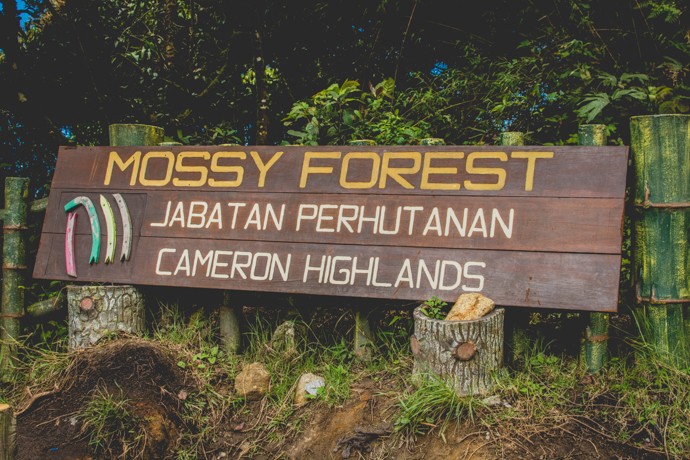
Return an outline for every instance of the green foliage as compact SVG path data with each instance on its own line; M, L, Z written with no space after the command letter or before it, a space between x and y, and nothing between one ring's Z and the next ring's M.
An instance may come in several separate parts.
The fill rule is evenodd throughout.
M418 375L418 387L412 394L400 396L398 403L400 409L395 422L395 431L409 435L422 435L434 428L438 428L439 437L443 435L450 422L460 423L466 417L473 419L474 407L477 403L472 396L462 397L458 396L453 387L435 375Z
M438 319L443 320L447 315L447 311L444 310L448 303L442 301L434 295L431 299L427 300L421 310L427 317L434 319Z
M374 86L369 82L370 92L363 92L359 98L353 97L354 93L361 92L358 88L359 83L347 80L340 86L334 84L314 95L311 102L298 101L284 120L284 126L301 125L301 130L290 129L286 133L297 138L296 142L301 145L345 145L349 140L360 139L371 139L380 145L395 145L415 143L423 137L429 137L423 127L416 126L415 121L400 115L394 90L395 84L392 79L387 79Z

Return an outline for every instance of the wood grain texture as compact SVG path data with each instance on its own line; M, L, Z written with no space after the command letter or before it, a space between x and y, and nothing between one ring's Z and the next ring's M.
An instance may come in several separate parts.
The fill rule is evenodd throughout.
M418 378L429 378L428 374L434 374L455 388L456 392L461 396L481 394L487 394L495 386L492 374L503 366L503 343L504 309L498 308L482 318L470 321L447 321L428 318L417 307L414 311L415 330L414 335L418 345L414 358L413 374ZM469 342L477 349L469 360L459 360L454 353L456 347Z
M228 158L218 160L219 166L243 166L243 179L238 187L211 187L206 179L203 185L182 187L189 190L236 190L250 192L360 193L382 195L388 194L472 196L515 196L624 198L628 151L627 147L553 147L531 146L389 146L356 147L350 146L316 147L276 146L223 147L213 146L185 146L181 147L61 147L51 189L94 190L180 190L173 180L192 181L199 180L201 176L199 172L171 172L167 184L158 186L143 186L140 174L134 184L130 185L132 165L124 172L114 165L109 185L104 184L111 151L115 151L122 160L126 161L136 152L141 152L141 162L148 152L171 152L172 161L162 157L153 157L148 160L145 179L165 181L168 167L172 168L180 152L208 152L209 158L217 152L241 152L246 159ZM460 183L460 190L420 189L424 167L420 160L415 173L403 173L402 177L414 188L408 189L388 176L384 189L380 187L380 168L373 185L366 189L349 189L340 187L340 176L344 157L350 152L374 152L382 162L386 153L405 152L418 152L422 160L427 152L463 152L463 159L430 159L429 168L458 168L455 173L432 173L427 180L432 183ZM505 186L500 190L468 190L465 186L466 179L477 184L491 184L497 181L495 174L468 174L466 159L473 152L505 152L507 161L492 158L476 159L473 167L505 169ZM350 182L365 182L371 180L372 159L350 160L346 179ZM522 158L512 158L513 152L555 152L552 159L537 159L535 163L533 190L524 190L529 160ZM207 179L226 181L238 180L235 172L214 172L210 170L212 159L187 157L183 161L183 166L207 168ZM307 151L339 153L339 158L317 158L310 161L310 167L334 169L327 173L309 173L304 187L300 187L305 155ZM279 152L284 152L266 172L263 186L259 187L261 175L260 170L251 153L256 153L264 166ZM390 158L390 168L415 168L414 159Z
M616 311L619 275L620 255L442 249L294 243L289 245L273 242L138 237L134 239L132 256L129 262L122 263L89 265L87 254L77 251L77 270L80 281L102 281L126 283L136 280L141 284L349 296L420 300L426 300L435 295L446 301L454 301L464 288L477 289L481 286L479 279L465 276L465 269L470 276L484 276L480 293L494 300L496 304L545 308L604 311ZM52 234L53 242L43 241L51 250L43 267L36 266L34 278L68 279L64 269L64 250L58 243L63 235ZM323 266L322 279L330 256L328 282L319 282L319 270L310 270L305 282L304 275L307 256L311 267ZM372 275L368 286L366 273L358 273L352 285L351 277L354 256L358 258L357 270L372 269ZM281 265L273 267L273 278L266 276L266 263L270 255L273 266L274 253ZM89 247L90 235L78 235L76 243L77 248ZM404 280L395 285L400 276L406 277L405 262L409 261L410 273L414 287ZM194 273L196 250L203 259L213 250L212 258L203 263L199 260ZM292 254L290 268L285 281L279 269L285 270L288 254ZM450 289L441 289L440 271L443 260L447 261L442 286ZM185 261L180 262L186 249L189 257L189 270L184 269ZM209 264L218 253L215 278ZM251 266L259 252L254 269L255 278L267 277L263 280L251 279ZM464 271L458 283L457 270L458 265ZM436 288L432 287L430 280L438 276ZM420 268L422 259L430 274ZM156 275L156 269L170 274ZM334 256L349 258L335 261ZM374 265L378 257L378 270L374 270ZM159 252L166 248L174 252Z
M563 252L603 253L620 254L620 229L623 213L623 201L611 199L584 199L477 197L448 197L340 195L219 192L157 192L122 194L130 210L134 236L171 237L189 237L207 239L225 239L342 244L383 245ZM55 192L54 212L48 212L44 233L64 233L67 215L59 210L80 192ZM82 219L77 219L76 234L90 234L91 230L85 212ZM121 246L122 223L120 214L114 216L118 234L117 250ZM209 222L217 205L221 222ZM171 222L180 202L182 207L181 219ZM99 193L85 193L92 200L99 200ZM114 198L109 193L104 195L116 207ZM360 230L358 220L362 215L369 220L363 220ZM102 240L106 238L106 228L101 227ZM104 217L100 207L96 209L102 221ZM190 219L190 209L199 216ZM370 220L376 216L380 218L376 225ZM203 227L189 229L189 223ZM242 203L240 208L228 203ZM502 224L510 228L509 232L504 231ZM514 217L510 226L511 209ZM166 226L154 226L167 222Z

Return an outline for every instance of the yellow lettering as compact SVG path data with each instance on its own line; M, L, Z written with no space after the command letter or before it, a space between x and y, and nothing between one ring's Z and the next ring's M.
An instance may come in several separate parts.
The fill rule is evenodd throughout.
M405 188L408 189L414 189L414 187L405 179L401 177L401 174L414 174L419 171L421 164L421 156L420 152L384 152L379 188L386 188L386 177L390 177ZM389 166L390 159L412 159L414 163L412 167L404 168L393 168Z
M350 152L345 155L342 164L340 178L340 184L343 188L350 189L365 189L373 187L377 180L381 161L379 155L374 152ZM350 159L370 159L373 161L370 179L368 182L347 182L347 175Z
M175 186L196 187L203 186L206 182L208 170L205 166L184 166L182 162L184 158L202 158L207 161L210 157L209 152L198 152L188 151L186 152L181 152L177 155L177 159L175 167L175 172L196 172L200 174L199 180L181 180L177 178L172 179Z
M547 159L553 158L554 152L523 151L522 151L517 152L511 152L511 158L525 158L528 160L527 167L525 185L525 191L532 191L533 187L533 183L536 159L541 158Z
M329 174L333 172L333 167L314 167L310 166L310 160L313 158L322 159L339 159L341 156L341 152L305 152L304 156L303 165L300 181L300 188L305 188L308 174Z
M268 163L264 164L259 155L257 151L250 151L251 155L255 162L260 172L260 175L258 183L258 187L264 187L265 183L266 173L278 159L282 156L283 152L282 151L276 152Z
M464 186L469 190L500 190L505 186L506 176L506 171L502 168L484 168L474 167L473 163L475 159L488 159L486 158L498 159L501 161L507 161L507 156L505 152L473 152L468 155L466 162L466 171L470 174L489 174L498 176L497 182L493 184L489 183L484 183L474 184L468 180L464 181Z
M130 165L133 165L133 169L130 181L130 187L136 184L137 177L139 169L141 153L140 151L136 152L124 163L116 151L112 151L109 156L108 165L105 178L104 185L110 185L113 167L116 163L120 170L124 172Z
M442 168L430 166L432 159L460 159L464 157L464 152L426 152L424 156L424 162L422 172L422 176L420 188L422 189L439 190L458 190L462 187L460 183L433 183L429 182L429 174L457 174L457 167L450 167Z
M164 152L148 152L141 161L141 171L139 177L140 184L146 186L164 186L168 184L172 176L175 159L173 153L169 151ZM161 180L152 180L146 179L146 173L148 162L151 158L165 158L168 160L168 164L165 178Z
M237 175L236 179L232 181L222 181L211 178L208 180L208 184L212 187L237 187L241 185L243 178L244 168L241 166L224 166L218 165L218 160L222 158L237 158L242 160L246 160L246 153L239 151L237 152L216 152L213 156L211 164L211 171L214 172L236 173Z

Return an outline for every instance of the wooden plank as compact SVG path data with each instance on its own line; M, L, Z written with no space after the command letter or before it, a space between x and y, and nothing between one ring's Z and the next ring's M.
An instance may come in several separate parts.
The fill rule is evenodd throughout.
M245 290L418 300L425 300L435 295L446 301L453 301L461 292L479 292L493 299L497 304L556 309L616 311L617 302L620 255L547 253L541 252L463 250L293 243L289 244L261 241L240 241L179 238L135 237L131 261L124 263L88 265L89 235L79 235L76 239L78 280L83 281L100 281ZM36 266L34 278L70 280L65 271L64 234L45 234L44 248L50 252L44 266ZM354 257L358 258L356 269L372 271L371 275L361 272L356 274L353 283L351 277ZM195 261L197 250L200 257L209 257L205 262ZM429 272L429 277L421 267L422 259ZM307 258L312 269L305 274ZM184 256L186 249L189 260L188 268ZM430 282L438 275L436 287ZM442 282L439 274L445 266ZM458 278L458 267L463 273ZM411 278L412 283L401 278ZM326 276L326 265L330 273Z
M575 197L624 198L628 147L456 146L301 147L293 146L278 147L272 146L232 147L186 146L179 147L133 147L61 147L52 185L52 189L118 190L235 190L249 192L361 193L380 195L400 194L411 195ZM137 173L132 181L132 172L135 168ZM457 190L448 189L454 183ZM111 162L111 151L116 153ZM111 171L107 181L109 164Z
M401 196L345 195L223 192L155 191L147 194L123 193L132 217L134 236L173 237L338 244L428 247L620 254L623 200L495 197ZM67 213L57 211L50 219L52 223L43 229L48 233L64 233ZM99 193L65 192L55 196L59 209L81 193L98 204ZM90 234L91 229L87 218L77 220L76 234ZM120 215L115 213L119 239L123 230ZM106 236L105 226L101 226L102 236ZM111 202L115 205L111 194L106 193Z

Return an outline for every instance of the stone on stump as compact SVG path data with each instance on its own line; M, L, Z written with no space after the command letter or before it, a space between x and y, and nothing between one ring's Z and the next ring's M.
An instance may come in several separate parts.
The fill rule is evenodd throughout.
M0 460L14 460L16 453L16 419L12 407L6 404L0 404Z
M418 306L414 311L415 332L411 340L411 345L414 356L413 376L423 377L428 374L435 374L452 387L461 396L473 394L485 394L491 391L494 385L492 373L499 370L503 363L503 344L504 308L498 308L482 318L468 321L447 321L428 318Z
M235 390L238 395L248 400L259 400L267 393L270 381L270 374L262 363L253 363L243 367L241 372L236 375L235 380Z
M132 286L124 285L122 286L68 286L68 293L69 343L71 348L85 348L95 345L103 336L120 331L137 336L145 331L145 314L143 297L139 290Z
M477 319L482 317L494 309L495 305L494 301L478 293L461 294L445 319L447 321L464 321Z

